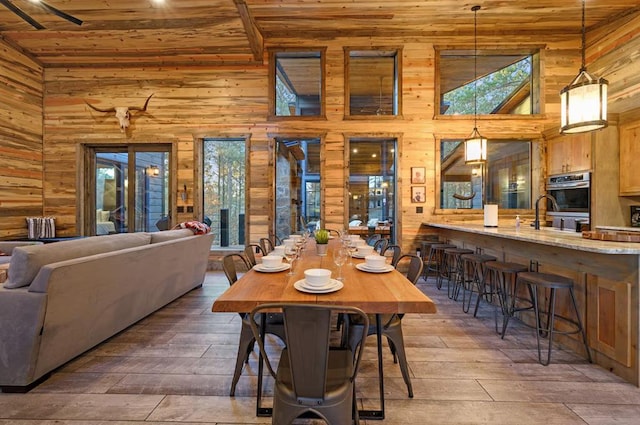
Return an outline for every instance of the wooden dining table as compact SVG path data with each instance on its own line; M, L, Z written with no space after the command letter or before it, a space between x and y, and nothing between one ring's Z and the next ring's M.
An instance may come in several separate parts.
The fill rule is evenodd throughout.
M239 280L213 302L212 312L249 312L255 307L263 304L275 302L284 303L303 303L329 305L355 306L367 313L376 315L377 330L380 409L360 411L360 418L384 419L384 382L383 377L380 315L392 313L436 313L436 305L401 273L395 269L384 273L372 273L359 270L356 265L365 261L356 257L342 267L343 287L335 292L319 294L301 292L294 287L294 283L304 278L304 271L311 268L331 269L333 280L338 276L338 269L333 260L333 250L340 248L341 242L338 237L330 241L326 257L316 254L315 240L310 240L305 246L300 258L293 263L293 275L288 276L288 270L272 273L258 272L255 268L242 275ZM265 416L271 413L270 409L260 407L262 362L260 362L259 372L257 416Z

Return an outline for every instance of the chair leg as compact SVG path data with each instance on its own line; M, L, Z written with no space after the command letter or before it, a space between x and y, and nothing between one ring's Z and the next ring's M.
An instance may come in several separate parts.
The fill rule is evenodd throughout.
M409 397L413 399L413 394L412 385L410 377L403 340L403 335L401 326L401 322L399 322L383 329L383 335L387 337L394 345L403 378L407 387Z
M240 333L240 337L235 368L230 390L230 396L234 396L236 387L242 372L243 367L245 362L248 362L249 356L252 351L255 341L251 329L243 323L242 328Z

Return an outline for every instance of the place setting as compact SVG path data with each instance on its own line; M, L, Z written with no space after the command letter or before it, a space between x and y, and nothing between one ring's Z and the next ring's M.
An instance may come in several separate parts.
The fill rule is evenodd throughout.
M374 273L386 273L394 270L394 267L386 262L387 261L387 257L376 254L372 254L365 256L365 262L363 263L356 264L356 268L361 271L365 272Z
M331 278L331 270L325 269L309 269L304 271L305 278L297 281L294 283L294 287L299 291L307 293L313 293L318 294L335 292L343 288L343 283L339 280Z
M291 263L282 263L283 257L279 255L269 255L262 257L262 263L256 264L253 269L259 272L268 273L275 273L285 271L291 268Z

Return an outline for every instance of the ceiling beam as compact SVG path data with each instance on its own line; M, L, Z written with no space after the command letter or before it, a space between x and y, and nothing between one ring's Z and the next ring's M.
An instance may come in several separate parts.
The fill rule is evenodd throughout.
M249 43L252 52L255 60L262 62L263 60L264 42L263 37L256 25L254 20L252 17L245 0L234 0L245 30Z

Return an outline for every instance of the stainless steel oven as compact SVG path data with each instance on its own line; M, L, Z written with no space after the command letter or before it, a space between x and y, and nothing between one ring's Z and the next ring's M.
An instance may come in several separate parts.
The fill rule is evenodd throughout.
M548 177L546 187L547 194L553 195L557 202L557 209L554 211L551 201L548 201L547 208L547 215L553 217L553 227L561 227L571 230L579 228L581 223L588 224L590 216L590 200L591 196L590 181L590 172L579 172L566 174L552 175Z

